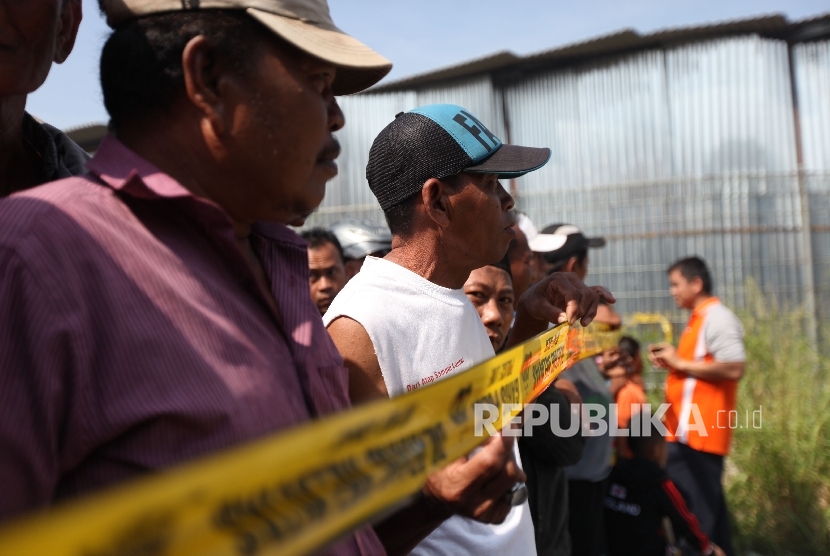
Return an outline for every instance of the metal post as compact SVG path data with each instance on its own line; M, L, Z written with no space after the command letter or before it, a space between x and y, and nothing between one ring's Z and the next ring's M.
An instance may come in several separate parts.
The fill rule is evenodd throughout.
M815 278L812 245L809 194L807 187L803 161L803 152L799 105L794 63L792 43L788 42L787 46L795 138L795 142L797 162L797 180L801 221L801 237L802 265L804 277L804 306L808 338L814 347L817 347L818 337L817 310L815 288Z

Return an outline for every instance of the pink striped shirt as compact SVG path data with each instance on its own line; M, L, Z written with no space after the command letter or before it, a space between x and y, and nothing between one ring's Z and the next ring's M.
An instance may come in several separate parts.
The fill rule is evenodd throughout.
M211 453L348 407L347 372L308 294L307 244L284 225L255 225L250 241L262 264L281 313L274 314L235 244L232 221L218 205L197 196L109 136L88 165L89 173L31 189L0 201L0 519ZM371 528L363 528L330 549L331 555L382 554L383 549Z

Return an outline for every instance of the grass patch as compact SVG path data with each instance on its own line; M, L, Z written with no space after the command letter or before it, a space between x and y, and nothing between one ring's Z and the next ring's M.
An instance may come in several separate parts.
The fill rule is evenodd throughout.
M825 556L830 554L830 356L819 352L804 332L804 313L800 311L780 311L761 294L755 284L749 283L746 288L747 309L737 312L746 330L747 368L739 388L737 408L739 428L734 429L732 452L726 461L725 485L727 501L732 517L733 540L739 554L757 553L766 556ZM663 376L653 374L655 387L648 392L649 401L655 405L664 401ZM659 340L651 330L638 330L643 346ZM760 409L760 429L753 428L753 412ZM822 346L830 346L830 336L825 336ZM646 377L651 370L646 359Z
M747 364L746 373L740 384L738 402L739 414L762 408L762 429L736 429L726 480L727 501L732 514L736 546L742 553L751 550L766 555L830 555L830 380L830 359L820 353L803 332L804 314L798 311L782 312L770 305L751 283L747 288L749 302L748 309L739 313L746 331Z

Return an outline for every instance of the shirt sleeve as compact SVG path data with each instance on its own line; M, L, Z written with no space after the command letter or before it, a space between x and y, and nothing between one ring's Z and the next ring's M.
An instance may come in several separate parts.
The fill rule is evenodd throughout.
M743 340L744 330L740 321L727 307L719 306L708 315L704 327L705 340L709 351L717 362L746 362L745 348Z
M702 530L696 517L688 508L682 496L670 479L664 479L661 484L660 497L663 513L670 519L675 536L684 538L699 549L701 554L706 555L712 553L712 546L707 536Z
M0 520L48 504L53 497L59 472L60 435L64 422L63 368L71 359L68 347L67 334L52 325L54 311L37 282L37 276L28 270L11 249L0 248Z

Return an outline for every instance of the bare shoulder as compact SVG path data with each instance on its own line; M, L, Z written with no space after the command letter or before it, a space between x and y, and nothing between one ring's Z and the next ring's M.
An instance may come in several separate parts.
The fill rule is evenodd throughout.
M357 405L378 398L387 398L388 394L373 343L365 328L358 322L348 317L341 316L331 322L327 329L349 372L349 393L352 404Z

